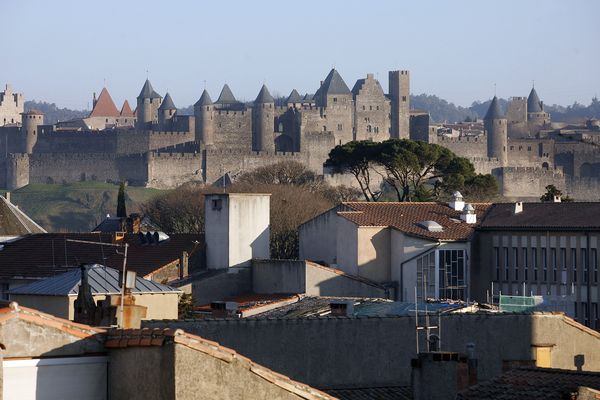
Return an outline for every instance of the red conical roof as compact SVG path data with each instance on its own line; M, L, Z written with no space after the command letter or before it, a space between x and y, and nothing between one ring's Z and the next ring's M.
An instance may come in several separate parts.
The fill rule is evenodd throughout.
M103 88L89 117L119 117L120 114L111 97L106 88Z
M134 113L131 109L129 104L127 100L125 100L125 101L120 112L120 115L123 117L134 117Z

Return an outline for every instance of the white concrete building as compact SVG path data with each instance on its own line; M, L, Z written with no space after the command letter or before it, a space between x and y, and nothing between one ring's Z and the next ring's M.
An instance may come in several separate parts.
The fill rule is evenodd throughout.
M486 203L465 204L460 193L456 192L450 204L434 203L390 203L354 202L343 203L305 223L299 228L300 244L300 258L326 264L352 274L395 287L397 300L414 301L415 287L420 301L431 298L469 299L469 288L471 239L478 222L490 205Z
M205 227L207 268L212 269L223 269L235 267L249 267L252 259L268 259L270 255L270 194L262 194L246 193L242 194L232 193L205 194Z

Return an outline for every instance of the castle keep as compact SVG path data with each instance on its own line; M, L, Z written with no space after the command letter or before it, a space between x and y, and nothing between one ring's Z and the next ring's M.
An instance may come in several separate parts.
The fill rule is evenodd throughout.
M40 112L23 112L23 97L7 89L0 97L0 126L5 118L5 125L0 127L0 187L15 189L31 183L56 183L86 181L128 182L135 185L163 188L172 188L189 181L208 184L234 180L241 172L285 160L297 160L318 174L324 174L334 183L354 183L341 177L330 177L322 166L333 146L355 140L382 141L391 138L407 138L440 144L469 159L480 173L492 173L500 183L502 194L509 197L539 197L546 185L553 184L580 200L597 200L600 195L600 135L595 125L583 130L576 127L556 127L533 88L528 97L512 97L505 116L495 97L484 119L483 134L452 137L438 134L430 125L428 112L410 110L410 76L408 71L390 71L387 95L373 74L368 74L350 89L337 70L332 69L313 94L301 95L294 89L284 102L276 102L264 84L253 102L240 102L226 83L215 101L205 89L194 106L193 115L180 115L171 94L161 96L147 79L137 97L136 108L133 112L127 101L118 109L105 87L93 101L93 109L86 118L46 125Z

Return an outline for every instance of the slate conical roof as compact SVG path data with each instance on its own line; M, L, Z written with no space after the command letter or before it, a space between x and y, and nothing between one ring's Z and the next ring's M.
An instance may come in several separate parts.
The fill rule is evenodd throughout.
M159 98L163 97L159 95L153 88L149 80L147 78L142 89L138 97L138 99L144 99L148 98L149 99Z
M286 103L290 104L291 103L300 103L302 102L302 98L295 88L293 89L286 101Z
M176 108L171 97L169 93L167 92L164 99L161 104L159 108L161 110L176 110Z
M256 99L255 98L255 103L257 104L274 103L274 98L273 98L265 84L263 84L263 85Z
M319 93L326 96L329 95L338 95L351 94L350 90L336 69L332 69L328 75L323 83L322 87L319 89Z
M89 116L90 117L119 117L120 115L118 110L107 89L103 88Z
M504 117L500 108L499 102L496 96L494 96L486 114L483 120L503 119Z
M542 112L543 111L542 106L542 104L539 98L535 89L533 87L528 97L527 106L527 111L530 113L538 112Z
M227 84L225 84L221 92L217 101L215 102L218 104L235 104L239 102L235 99L235 98L231 90Z
M194 105L195 106L203 106L212 105L213 103L211 98L209 94L206 89L204 89L200 98Z

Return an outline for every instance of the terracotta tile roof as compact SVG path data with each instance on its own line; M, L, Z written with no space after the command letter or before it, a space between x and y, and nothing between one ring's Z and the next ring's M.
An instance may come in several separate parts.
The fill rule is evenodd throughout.
M52 327L82 339L88 338L106 333L105 329L77 323L48 314L43 313L37 310L21 306L15 302L0 301L0 324L4 324L8 321L16 318L42 326Z
M70 242L69 239L108 243L112 243L113 235L104 233L47 233L27 235L13 241L2 243L3 247L0 251L0 278L12 278L19 277L37 279L52 276L66 271L73 267L78 267L81 263L92 264L97 263L120 270L123 262L122 249L110 246ZM168 239L156 245L141 244L138 236L134 234L126 234L124 240L130 245L128 249L127 268L136 271L138 275L144 277L166 266L178 261L184 250L191 256L198 251L204 251L204 240L203 235L193 234L172 234Z
M103 88L93 108L93 109L88 117L119 117L120 113L117 108L110 95L106 88Z
M411 400L413 399L411 386L392 386L390 387L362 388L334 389L324 389L325 392L336 397L341 400Z
M175 329L145 328L134 330L128 330L110 329L105 343L105 347L114 349L132 347L162 346L167 343L176 343L229 363L237 361L238 366L242 367L277 386L304 399L311 400L323 400L336 398L325 393L306 385L292 380L288 377L277 373L262 366L226 347L222 346L215 342L187 333L180 329Z
M0 236L17 236L32 233L45 233L46 231L24 213L16 206L10 202L4 197L0 195Z
M548 202L544 203L522 203L523 209L519 214L514 213L515 203L498 203L493 205L480 225L481 229L516 229L539 230L600 230L600 202L569 202L553 203Z
M365 227L391 227L410 235L436 240L467 240L478 225L491 204L487 203L472 203L477 217L478 224L468 224L460 220L461 211L455 211L445 203L425 202L344 202L337 214L360 226ZM429 231L418 224L424 221L434 221L443 227L443 231L439 232Z
M129 104L127 100L125 100L122 107L120 112L120 116L125 117L135 117L134 113L131 109Z
M577 393L579 387L588 387L594 389L600 389L600 372L583 372L568 370L537 368L521 368L509 371L493 379L476 385L457 395L457 399L468 400L472 399L483 400L490 399L509 400L526 399L531 400L570 399L573 393Z

